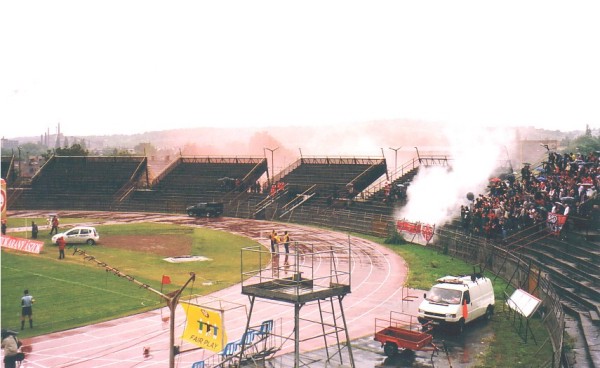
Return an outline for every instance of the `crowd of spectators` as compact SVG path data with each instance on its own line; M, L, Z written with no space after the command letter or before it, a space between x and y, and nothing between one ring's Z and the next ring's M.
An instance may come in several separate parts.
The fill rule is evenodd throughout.
M588 200L596 196L600 180L599 158L597 152L587 154L559 153L548 151L548 159L532 171L530 164L525 163L520 171L520 177L510 173L503 178L491 178L489 186L489 193L471 197L470 205L461 206L462 226L466 232L502 240L520 230L535 225L545 226L549 212L567 216L575 214L582 217L589 218L594 215L593 208L586 204Z

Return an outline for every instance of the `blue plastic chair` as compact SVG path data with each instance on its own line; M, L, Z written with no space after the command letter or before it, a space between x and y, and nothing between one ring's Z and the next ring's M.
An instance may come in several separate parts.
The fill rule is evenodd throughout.
M240 343L241 345L242 341L245 346L251 345L257 332L258 331L251 330L249 330L243 334L241 340L240 338Z
M227 343L222 351L217 354L223 357L228 357L234 355L238 347L239 342L229 342L231 343Z
M271 332L273 328L273 320L265 320L267 321L263 321L261 325L259 330L257 331L257 335L265 335Z

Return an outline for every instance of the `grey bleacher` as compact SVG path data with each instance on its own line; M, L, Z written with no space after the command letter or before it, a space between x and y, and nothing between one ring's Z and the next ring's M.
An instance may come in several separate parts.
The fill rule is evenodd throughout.
M316 191L320 197L324 197L331 196L336 197L343 196L347 198L353 197L386 172L386 166L385 159L355 158L301 158L297 164L292 165L296 167L278 179L284 182L292 194L302 193L311 187L316 184ZM348 192L350 184L352 187L352 192Z
M172 167L167 168L168 172L163 176L158 177L152 184L152 189L163 192L219 192L228 191L229 188L224 185L227 179L237 180L241 181L245 180L245 184L251 183L257 180L263 174L266 169L266 162L264 159L250 158L226 158L204 157L180 157ZM250 177L247 176L257 167L262 167L262 170L258 170Z
M30 183L14 190L11 202L12 208L87 209L93 208L107 210L121 190L144 177L146 166L146 158L139 156L52 156L32 178Z
M47 193L77 193L93 191L104 194L116 192L128 182L138 167L143 164L145 157L133 156L53 156L31 180L32 189L42 189Z
M215 157L179 157L153 180L149 188L141 188L133 192L125 203L119 203L117 207L121 210L130 210L168 212L183 212L187 206L200 202L226 201L228 196L232 193L242 193L246 191L249 185L254 183L268 170L265 158ZM224 212L228 213L228 208L226 204Z

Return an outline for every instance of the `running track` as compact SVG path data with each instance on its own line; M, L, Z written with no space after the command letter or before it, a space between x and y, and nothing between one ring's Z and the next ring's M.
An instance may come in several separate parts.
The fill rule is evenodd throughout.
M99 212L71 212L61 211L61 217L107 218L102 223L127 222L148 222L175 223L221 230L246 236L269 248L268 233L273 229L278 231L289 230L294 240L326 246L330 244L345 245L351 242L350 270L352 275L351 293L344 297L343 306L350 339L353 340L374 334L374 318L387 318L391 310L414 314L419 301L402 302L402 296L408 292L402 289L408 271L405 262L398 256L379 245L360 238L350 237L346 234L292 224L231 218L212 220L160 214L111 213ZM168 367L169 323L161 317L169 315L168 308L153 311L89 326L37 337L25 340L25 345L32 347L22 367L58 368L69 367L109 367L113 368L134 367ZM268 301L256 298L250 325L258 325L262 320L272 319L276 320L276 332L292 337L294 310L293 304ZM249 298L241 293L241 286L238 284L197 300L200 304L218 299L230 303L245 305L249 311ZM243 333L247 320L242 308L224 312L229 341L238 339ZM205 359L214 353L198 351L176 355L176 367L191 367L193 362ZM176 325L175 338L183 351L194 347L180 339L185 323L185 317L182 307L178 305L175 319ZM301 322L300 340L319 334L321 327L317 324ZM319 313L315 304L309 304L301 308L300 315L301 319L319 320ZM323 348L323 338L304 341L300 347L303 352ZM293 340L287 340L278 354L294 352ZM10 214L14 217L38 217L44 214L21 211ZM329 259L319 259L314 262L315 274L324 269L319 262L329 265ZM150 357L143 357L143 347L150 347ZM410 294L423 294L411 289ZM339 262L349 262L341 258Z

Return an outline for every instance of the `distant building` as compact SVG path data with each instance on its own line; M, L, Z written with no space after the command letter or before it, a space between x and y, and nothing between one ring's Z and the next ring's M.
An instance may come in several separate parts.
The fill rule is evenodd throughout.
M1 147L4 149L18 149L19 143L19 141L17 140L13 140L2 138L1 141Z

